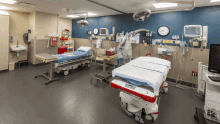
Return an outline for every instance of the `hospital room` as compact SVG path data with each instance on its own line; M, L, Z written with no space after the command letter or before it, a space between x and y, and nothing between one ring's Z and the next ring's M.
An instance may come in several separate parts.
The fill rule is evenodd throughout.
M0 124L216 124L220 123L220 0L0 0Z

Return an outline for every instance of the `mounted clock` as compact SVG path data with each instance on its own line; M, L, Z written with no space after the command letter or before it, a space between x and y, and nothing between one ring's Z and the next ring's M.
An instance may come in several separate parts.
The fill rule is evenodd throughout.
M94 28L93 32L95 36L96 35L99 33L99 29L98 28Z
M159 26L158 33L159 35L163 36L167 36L169 33L169 28L166 26L161 26L160 28Z

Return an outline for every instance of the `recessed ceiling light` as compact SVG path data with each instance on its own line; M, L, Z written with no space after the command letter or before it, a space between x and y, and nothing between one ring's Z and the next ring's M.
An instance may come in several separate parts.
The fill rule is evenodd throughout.
M88 13L88 16L94 16L98 14L92 13ZM85 15L87 14L83 14L81 15Z
M1 11L0 9L0 14L3 15L9 15L9 13L5 11Z
M0 9L4 10L8 10L12 8L0 5Z
M220 2L220 0L212 0L209 2Z
M178 4L176 3L155 3L157 4L153 4L155 8L160 8L173 7L178 6Z
M1 3L12 4L16 3L18 1L14 0L0 0Z
M67 15L66 17L75 18L80 16L74 15Z

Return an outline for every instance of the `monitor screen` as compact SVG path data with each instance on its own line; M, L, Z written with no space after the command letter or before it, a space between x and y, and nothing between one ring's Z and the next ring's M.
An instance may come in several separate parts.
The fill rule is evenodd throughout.
M101 29L101 34L106 34L106 29Z
M220 74L220 44L210 44L209 60L209 64L208 68L209 72L212 72Z

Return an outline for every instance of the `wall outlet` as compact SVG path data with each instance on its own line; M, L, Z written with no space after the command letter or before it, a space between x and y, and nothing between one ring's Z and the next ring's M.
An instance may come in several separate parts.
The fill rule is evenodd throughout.
M13 36L9 36L9 42L13 43Z
M180 44L180 42L181 41L177 40L176 39L175 44Z
M156 39L156 43L161 43L162 40L160 39Z
M192 76L198 76L198 72L194 71L192 71Z

